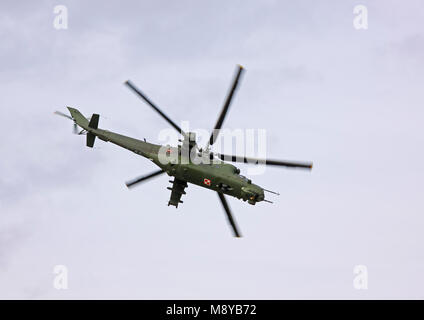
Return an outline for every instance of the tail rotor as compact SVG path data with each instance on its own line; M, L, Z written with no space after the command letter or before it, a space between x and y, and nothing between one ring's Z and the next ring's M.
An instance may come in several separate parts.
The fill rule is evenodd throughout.
M76 134L81 134L78 131L78 126L76 122L71 116L59 111L55 111L54 114L60 116L61 116L70 120L73 121L73 133Z
M78 125L75 120L75 119L71 117L71 116L60 111L55 111L54 114L68 119L72 121L73 121L73 134L80 135L81 135L85 134L85 130L83 130L79 131L78 126ZM86 120L90 121L91 119L91 117L90 117Z

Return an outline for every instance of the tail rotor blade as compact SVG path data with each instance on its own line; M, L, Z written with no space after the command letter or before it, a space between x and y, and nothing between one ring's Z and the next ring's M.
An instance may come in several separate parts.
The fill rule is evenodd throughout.
M72 121L73 121L73 133L75 134L79 134L78 130L78 126L74 119L71 116L59 111L55 111L54 114L56 114L56 115L64 117Z
M73 118L71 116L59 111L55 111L54 114L67 118L71 120L73 120Z
M225 211L229 222L232 228L234 236L237 237L241 237L241 235L239 231L231 213L231 211L224 195L224 194L218 192L218 195Z

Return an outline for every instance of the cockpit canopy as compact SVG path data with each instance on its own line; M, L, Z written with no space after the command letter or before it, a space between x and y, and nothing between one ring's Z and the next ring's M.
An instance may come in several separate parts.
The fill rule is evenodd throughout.
M242 175L238 175L242 180L250 184L251 184L251 180L246 177Z

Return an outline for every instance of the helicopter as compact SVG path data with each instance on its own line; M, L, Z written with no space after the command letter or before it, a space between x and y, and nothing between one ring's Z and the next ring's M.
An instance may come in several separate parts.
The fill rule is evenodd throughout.
M127 187L131 188L143 182L165 173L174 179L169 181L173 186L166 188L171 191L170 199L168 205L177 207L182 202L181 197L186 194L185 190L189 183L208 189L217 193L235 237L241 237L241 234L231 212L226 196L231 196L254 205L259 202L271 202L265 198L264 192L277 193L263 188L255 184L251 180L240 174L240 169L228 162L234 162L306 169L312 169L312 162L301 162L251 158L243 156L226 155L212 152L211 148L216 141L238 86L239 81L244 70L242 66L238 65L231 87L227 95L223 106L207 144L204 148L199 148L196 142L196 134L192 132L185 132L159 108L139 89L128 79L124 84L153 109L177 131L183 138L178 141L182 143L176 147L159 145L140 140L99 128L99 114L93 114L90 118L86 118L79 110L68 106L69 115L56 110L55 114L68 118L74 122L74 133L81 135L86 135L86 146L93 149L96 137L103 141L112 143L146 158L158 166L159 170L138 177L125 183ZM78 127L83 128L80 132Z

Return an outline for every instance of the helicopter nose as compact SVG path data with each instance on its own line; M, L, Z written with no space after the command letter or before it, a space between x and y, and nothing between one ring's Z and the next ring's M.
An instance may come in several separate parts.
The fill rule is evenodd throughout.
M259 188L257 191L256 197L256 201L259 202L264 200L265 199L264 194L264 192L262 188Z
M259 202L259 201L263 201L265 197L264 196L263 190L262 193L258 195L256 200Z
M250 204L255 204L253 203L259 202L264 200L264 191L260 188L251 188L254 186L252 185L251 184L250 188L242 188L247 197L247 199Z

